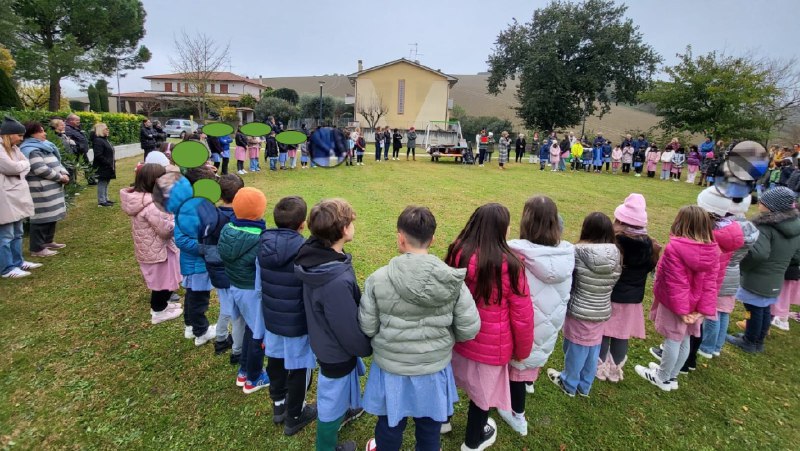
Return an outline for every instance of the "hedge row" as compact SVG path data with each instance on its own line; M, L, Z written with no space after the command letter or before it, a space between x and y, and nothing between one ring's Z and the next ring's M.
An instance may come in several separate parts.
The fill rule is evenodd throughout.
M88 137L93 127L97 123L102 122L108 125L110 132L109 140L115 145L135 143L139 142L139 132L144 116L124 113L99 113L79 111L74 112L68 111L51 112L42 110L11 110L7 111L0 111L0 117L7 115L23 123L30 121L38 121L47 127L50 120L54 118L66 118L69 114L73 113L81 118L81 127Z

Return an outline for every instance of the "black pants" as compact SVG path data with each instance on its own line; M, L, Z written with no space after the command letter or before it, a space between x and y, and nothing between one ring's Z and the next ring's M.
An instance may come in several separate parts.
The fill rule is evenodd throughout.
M243 340L242 350L240 356L240 361L241 369L245 370L247 374L247 380L254 382L259 378L263 369L264 350L261 346L263 339L254 339L252 330L246 324Z
M363 153L359 153L361 154L357 154L356 157L357 163L362 163L363 161Z
M311 369L304 369L286 370L284 366L284 359L275 358L269 357L267 364L267 371L270 381L269 393L274 403L285 400L288 415L292 417L298 417L301 413L311 372Z
M159 291L151 291L150 305L152 310L155 312L160 312L166 309L169 300L173 292L169 290L161 290Z
M244 167L244 161L238 160L237 161L237 171L242 171Z
M636 166L634 169L636 174L641 174L643 169L643 164L639 166Z
M654 178L655 174L655 171L648 171L647 173L647 177L650 178Z
M187 288L185 293L184 318L186 325L192 326L194 335L197 337L204 335L208 329L209 323L206 314L209 306L210 296L210 291L197 291Z
M144 157L146 160L147 155L151 152L157 149L155 148L145 148L144 150L143 148L144 153Z
M511 400L512 411L519 414L525 413L526 407L526 382L522 382L510 381L509 384L510 384Z
M57 222L44 223L31 223L29 231L30 238L29 247L30 252L38 252L44 250L44 244L48 244L53 242Z
M399 154L400 148L398 147L393 147L392 157L395 158L399 158Z
M689 370L689 367L693 368L697 368L697 352L702 342L702 328L700 329L701 335L700 337L690 336L690 349L688 357L681 370L685 372Z
M605 362L610 351L610 353L614 363L618 365L625 359L628 351L628 339L621 339L605 336L602 339L599 359Z
M466 430L465 433L465 444L472 449L477 448L481 442L482 434L484 428L487 423L489 415L488 411L481 410L474 402L470 401L468 410Z
M745 303L745 308L749 314L749 318L746 321L746 326L744 336L747 341L756 344L763 344L770 327L772 319L770 307L757 307L753 305Z
M415 147L408 147L407 150L406 156L408 160L408 157L410 153L415 160Z
M394 427L390 427L388 421L388 417L384 415L379 417L375 427L375 435L376 443L381 451L399 451L402 449L403 433L407 426L408 418L402 418L398 424ZM441 422L436 421L428 417L420 418L414 417L415 429L415 449L418 451L438 451L440 448L440 440Z
M380 161L381 159L381 148L379 144L377 143L376 142L375 151L375 159L376 161Z
M630 172L631 164L632 163L622 163L622 172L624 173L628 173Z
M524 158L524 151L517 150L516 152L515 150L515 162L522 162Z
M680 180L681 176L681 171L679 171L675 173L671 173L671 178L678 180Z
M606 172L608 172L610 168L610 162L605 162L605 168Z

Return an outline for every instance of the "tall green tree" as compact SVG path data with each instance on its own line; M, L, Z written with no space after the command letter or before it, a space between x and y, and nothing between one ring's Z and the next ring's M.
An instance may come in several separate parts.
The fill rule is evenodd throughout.
M510 26L498 35L493 53L489 57L488 91L495 95L507 88L508 80L520 79L516 94L520 104L516 112L529 129L551 130L555 128L574 126L587 116L597 113L600 117L609 111L612 102L633 102L639 92L647 88L661 58L643 39L642 35L631 19L625 17L626 7L607 0L588 0L580 3L553 1L545 7L535 10L530 22L521 24L514 20Z
M280 88L276 90L269 91L269 96L283 99L293 104L293 105L297 105L299 101L299 97L298 93L294 89L288 88Z
M263 97L255 107L254 112L256 120L263 121L269 116L273 116L278 121L286 123L291 119L296 117L298 112L298 108L289 102L283 99L275 97Z
M142 57L149 59L149 51L137 45L144 36L145 10L140 0L10 0L10 11L16 18L18 25L13 30L13 35L9 45L17 60L17 75L24 79L48 82L50 90L49 108L54 111L58 109L61 97L60 81L64 78L77 78L97 74L110 75L116 68L116 62L121 59L132 58L140 62Z
M109 99L108 82L102 79L94 83L98 93L100 111L105 112L109 112Z
M0 109L21 108L22 106L20 99L9 77L4 70L0 70Z
M655 105L657 114L662 117L660 126L665 129L707 134L715 138L748 138L764 142L797 108L799 101L797 80L793 86L780 84L786 77L773 71L785 72L792 69L747 57L735 57L715 52L697 56L693 55L691 47L687 47L686 52L678 55L679 61L676 65L664 68L669 80L656 82L651 90L641 94L641 100Z
M241 95L239 102L239 106L247 108L253 108L256 106L257 102L256 98L252 95L248 93Z
M90 84L88 87L87 92L90 108L91 111L96 112L101 112L100 100L98 91L95 86Z

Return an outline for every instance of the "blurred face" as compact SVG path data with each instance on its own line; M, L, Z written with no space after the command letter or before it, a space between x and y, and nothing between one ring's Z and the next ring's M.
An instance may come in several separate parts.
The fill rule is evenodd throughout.
M63 121L60 121L56 123L55 127L55 131L60 134L64 132L65 130L66 125L65 124Z
M42 128L40 128L37 132L31 135L33 137L37 139L38 140L42 141L46 140L46 133L44 129Z
M14 135L9 135L10 137L10 141L12 146L15 146L21 143L24 139L24 135L22 134L12 134Z
M149 120L148 120L144 122L145 127L150 127L152 126L152 122Z
M74 118L69 118L67 119L67 123L74 127L79 127L79 126L81 122L79 117L72 117Z
M355 232L355 228L354 221L344 228L343 233L344 242L351 242L354 238Z

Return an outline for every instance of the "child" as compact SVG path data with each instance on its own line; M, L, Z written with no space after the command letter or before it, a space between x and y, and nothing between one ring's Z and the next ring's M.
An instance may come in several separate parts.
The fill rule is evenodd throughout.
M354 272L350 254L345 253L343 248L346 243L352 241L355 233L355 213L349 203L342 199L321 200L310 212L308 226L312 235L301 248L295 261L295 274L303 283L303 298L311 347L319 363L320 370L317 382L317 402L318 416L316 442L316 450L331 450L336 448L339 428L362 413L359 379L366 372L361 358L371 354L370 340L361 331L358 321L358 310L361 294ZM350 441L340 445L344 449L355 450L355 443Z
M415 160L415 152L417 135L414 127L412 126L408 131L406 135L407 143L407 148L406 159L407 161L410 153L414 162ZM366 144L364 142L364 146L361 147L365 148ZM524 144L523 146L523 152L524 150Z
M632 157L634 170L635 172L635 177L641 177L642 170L647 157L646 153L646 149L643 147L634 147L633 150L633 155Z
M703 186L713 186L715 182L717 172L719 167L720 161L715 156L713 152L709 152L706 157L706 161L708 162L703 183Z
M186 326L184 336L187 340L193 338L195 346L202 346L216 336L215 325L210 325L206 316L209 304L212 285L201 253L202 248L199 242L200 233L199 224L210 223L211 219L205 217L204 209L199 208L205 199L194 197L193 184L202 179L214 179L214 166L205 165L195 168L186 169L185 176L168 173L161 177L162 180L167 176L179 177L169 192L165 207L166 210L176 216L176 225L174 229L174 240L180 251L180 263L183 285L185 289L185 300L184 321Z
M584 397L588 397L594 380L603 336L604 324L611 316L612 310L610 298L614 285L620 277L621 269L621 255L616 245L613 226L610 219L604 213L596 212L590 214L584 219L579 242L575 244L575 267L568 309L564 324L564 369L560 372L551 368L547 370L548 378L570 397L574 397L576 393Z
M629 145L623 145L622 150L622 156L621 160L622 164L622 173L629 173L630 171L631 163L633 162L635 150L632 146L628 144Z
M784 275L784 281L777 302L770 307L770 312L773 317L771 325L783 331L790 331L789 321L790 313L790 305L800 305L800 267L794 261L787 269Z
M584 150L583 146L579 140L576 140L571 147L571 171L581 170L582 159Z
M376 127L374 136L375 142L375 158L376 162L381 162L381 145L383 138L383 134L380 127Z
M277 171L278 158L280 153L278 144L276 138L275 139L276 134L274 130L272 130L265 140L265 157L269 162L270 171Z
M593 148L588 146L583 147L582 161L585 172L590 172L592 169L592 160L594 152Z
M661 155L657 147L654 143L647 151L646 155L647 171L647 178L654 178L657 167L657 165L661 158Z
M241 316L233 319L233 302L230 291L230 281L225 273L224 266L219 254L217 246L223 227L231 221L235 216L232 204L236 194L244 185L241 177L235 174L226 174L219 178L222 205L216 209L216 214L210 224L201 224L202 251L211 283L217 291L220 307L216 330L215 354L219 355L232 347L230 358L231 365L239 364L245 326L244 320ZM231 334L228 333L228 323L231 323Z
M552 168L551 172L557 172L560 159L560 153L561 155L559 144L555 139L550 146L549 154L550 162Z
M294 435L316 419L317 411L315 404L304 405L305 394L312 372L316 365L315 358L310 346L308 328L303 300L303 285L294 273L294 261L305 240L301 234L306 225L307 205L301 197L291 196L280 199L274 208L273 215L276 229L268 229L261 235L259 255L261 282L261 304L265 327L264 338L265 353L268 358L267 371L271 382L269 390L273 403L273 422L277 424L284 423L284 433L288 436Z
M687 183L694 184L696 176L701 163L700 160L700 156L697 145L690 146L690 151L686 159L687 169L688 170Z
M493 421L489 424L489 408L496 407L500 415L512 428L523 436L527 435L524 400L524 384L519 384L522 396L514 400L519 404L512 404L509 380L509 363L512 358L522 360L529 356L533 342L533 311L523 261L507 246L506 237L509 229L510 215L506 207L499 204L486 204L476 210L456 240L450 245L446 260L450 266L467 268L466 282L481 315L480 331L474 340L456 344L453 356L453 366L457 383L468 395L470 400L465 438L466 449L482 449L495 440L486 433L491 428L496 437L496 426Z
M672 159L671 176L673 181L676 182L680 181L681 173L684 164L686 159L685 156L685 150L683 147L679 147L675 152Z
M347 144L346 142L347 150L345 156L345 165L350 166L353 164L352 159L352 155L355 149L355 138L358 138L354 132L347 134Z
M549 197L537 196L527 200L523 210L520 228L520 239L508 241L509 247L523 258L532 301L535 321L534 330L534 342L531 354L526 359L510 361L513 368L509 371L512 406L524 406L526 392L533 393L534 389L533 383L537 380L540 368L546 363L554 347L565 318L575 261L573 245L561 239L563 231L560 222L556 205Z
M174 222L172 214L164 212L153 203L152 192L157 179L166 172L162 165L150 163L142 166L136 173L134 186L120 190L120 199L122 210L131 217L134 242L135 255L146 284L151 291L150 303L151 307L151 323L156 324L178 318L183 312L180 303L169 303L172 294L178 289L180 282L179 252L173 239ZM154 151L147 156L153 155Z
M355 147L357 163L355 164L364 166L363 157L365 153L366 143L364 137L359 135L356 141Z
M301 169L305 169L308 168L309 156L309 142L307 141L300 144L300 159Z
M609 172L611 161L611 155L613 151L612 148L612 144L610 141L606 141L602 148L602 153L603 161L605 164L605 168L606 172Z
M646 367L636 365L635 370L637 374L663 391L678 390L677 376L689 353L689 337L700 333L701 316L714 316L718 288L716 278L719 265L719 248L713 240L713 220L703 209L697 206L688 206L680 209L670 229L670 239L658 264L654 285L654 299L649 318L655 323L655 328L664 338L660 365L652 362Z
M539 155L540 171L544 171L545 166L549 163L550 155L551 142L548 140L543 143L539 149Z
M622 272L611 293L611 318L604 323L603 337L596 376L599 380L607 380L611 382L618 382L624 379L623 368L627 360L628 342L630 338L645 339L645 326L642 302L644 297L648 274L655 269L661 249L657 242L649 237L646 229L648 222L645 198L640 194L632 193L614 211L614 229L617 245L622 253Z
M225 136L219 137L219 141L222 151L220 155L222 160L221 163L221 174L224 175L228 174L228 166L230 158L230 145L234 140L228 135L223 135Z
M742 229L738 223L726 217L732 205L732 200L722 196L716 188L710 187L702 191L697 198L697 204L708 213L714 222L713 238L720 250L719 267L716 276L716 284L721 289L725 276L726 270L734 252L745 244ZM680 371L685 374L696 369L696 359L702 339L702 328L701 335L690 337L690 351L686 361ZM702 356L706 358L712 358L713 354L703 353ZM716 308L712 317L716 319Z
M732 202L729 209L730 219L738 223L743 233L744 246L734 251L727 265L724 278L718 294L717 303L717 317L713 319L704 319L702 327L702 340L697 353L706 358L719 357L727 334L730 313L734 310L735 295L739 287L740 279L740 263L755 243L759 235L758 229L749 221L745 217L750 205L750 195L737 202Z
M296 166L297 145L291 144L287 146L287 157L289 161L288 168L293 170Z
M759 353L764 351L764 340L771 324L770 306L776 302L781 292L784 275L790 264L795 265L800 261L800 221L795 203L796 199L794 192L787 187L777 187L764 193L759 200L759 215L752 220L760 232L757 241L741 263L741 285L735 297L742 302L748 314L744 334L735 336L727 335L726 340L748 353Z
M611 153L611 160L612 174L616 174L620 167L622 163L623 151L619 146L615 146Z
M242 175L247 173L244 169L244 162L247 157L247 148L248 144L247 137L241 131L239 126L235 135L235 143L236 147L235 150L234 155L237 161L237 174Z
M259 154L261 139L257 137L252 136L248 136L247 141L247 149L248 155L250 162L250 172L260 172L259 158Z
M671 171L673 164L673 158L675 155L675 151L668 145L661 154L660 160L661 162L661 173L660 180L669 180Z
M366 411L379 417L375 429L375 445L382 450L400 450L408 416L414 417L416 449L440 449L440 427L453 413L453 405L458 398L451 359L454 343L473 339L482 325L473 298L464 282L465 270L450 268L438 258L427 253L436 229L436 219L426 207L409 206L399 216L397 222L397 246L401 254L367 278L359 309L359 321L363 332L372 339L374 355L364 393L364 406ZM483 432L485 422L478 428Z
M261 345L264 338L265 325L261 309L261 291L257 259L261 234L266 230L263 218L266 207L266 197L260 190L247 187L239 190L234 197L232 205L235 216L222 229L219 236L218 247L219 256L224 264L224 271L230 282L229 294L233 304L231 318L244 317L245 326L239 368L236 379L236 385L242 387L244 394L250 394L270 385L269 377L263 368L264 352Z
M595 173L600 173L602 169L603 159L603 145L596 140L594 144L592 159L593 169Z

